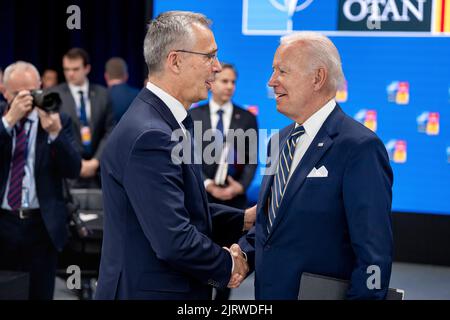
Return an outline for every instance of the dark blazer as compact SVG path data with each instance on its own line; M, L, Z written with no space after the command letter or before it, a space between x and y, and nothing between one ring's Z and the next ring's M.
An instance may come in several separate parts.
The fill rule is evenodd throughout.
M126 111L132 102L139 92L139 89L132 87L126 83L114 85L108 88L108 92L112 107L115 122L118 123L120 119Z
M245 146L245 164L238 164L236 160L232 169L231 176L243 186L246 191L254 177L257 166L256 163L250 164L250 153L253 149L256 153L251 156L257 160L257 147L251 149L247 138ZM249 129L254 129L257 134L258 130L256 117L248 111L243 109L238 106L233 104L233 111L230 125L230 129L242 129L245 131ZM207 130L211 129L210 110L209 104L204 104L190 110L190 113L194 121L202 121L202 134ZM245 193L227 201L222 201L213 197L208 194L209 198L211 202L224 204L239 208L245 208L247 205L247 199ZM202 168L204 179L213 179L219 164L208 164L204 162L202 164ZM208 141L204 141L202 147L202 155L205 148L212 142ZM235 148L237 144L235 139Z
M70 119L67 115L60 113L63 128L57 138L52 143L48 144L48 134L38 122L38 128L36 140L35 177L37 195L43 220L51 239L57 250L61 251L67 239L67 223L68 217L63 196L62 181L63 178L74 178L78 176L81 168L81 157L77 151L72 129L72 124ZM3 201L5 191L10 167L12 147L12 138L7 132L1 120L0 122L0 155L1 159L0 164L0 201ZM5 112L5 106L0 105L0 116Z
M172 152L179 144L171 139L172 132L180 128L169 108L152 92L143 88L112 133L105 148L101 164L104 210L104 232L99 279L96 294L96 299L210 299L213 286L223 288L228 284L231 273L232 261L229 253L210 240L215 226L226 224L238 241L243 225L243 211L219 205L209 205L202 181L200 166L186 163L177 164L172 157Z
M286 189L276 218L269 235L267 229L267 204L274 175L266 175L263 179L259 195L256 226L239 242L249 257L250 264L255 267L255 294L257 299L297 299L301 275L306 272L350 280L351 284L347 294L348 299L383 299L388 289L391 271L393 248L393 238L391 224L391 209L393 176L386 150L379 138L371 131L343 113L340 107L336 106L321 128L294 172ZM381 289L369 290L365 282L373 272L367 269L373 265L378 266L381 272L380 277ZM319 168L324 165L328 171L328 178L307 178L313 168ZM295 124L293 124L280 131L280 151ZM275 160L278 164L277 154Z
M100 160L103 149L107 139L114 126L114 122L112 109L107 90L102 86L90 83L89 86L89 97L91 105L91 112L90 125L92 136L92 154L87 156L86 159L95 158ZM81 141L80 128L80 122L77 113L76 103L66 82L50 89L50 91L59 93L62 101L61 110L70 116L72 120L77 147L81 155L83 152L83 146Z

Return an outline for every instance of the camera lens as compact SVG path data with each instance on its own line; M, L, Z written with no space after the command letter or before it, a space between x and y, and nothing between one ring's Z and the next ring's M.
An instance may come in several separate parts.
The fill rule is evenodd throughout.
M47 112L58 112L60 107L61 101L59 94L54 92L46 93L42 90L34 90L30 92L33 99L33 105L34 105L43 110Z

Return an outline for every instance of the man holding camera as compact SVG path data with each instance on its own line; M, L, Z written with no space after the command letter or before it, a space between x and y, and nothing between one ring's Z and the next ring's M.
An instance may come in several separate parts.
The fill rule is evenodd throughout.
M0 127L0 269L27 272L30 276L29 299L52 299L56 269L57 251L62 249L67 238L67 213L63 197L62 178L77 178L81 167L81 158L76 149L72 131L72 124L70 118L63 114L45 112L42 106L35 108L39 102L41 93L36 91L41 85L39 73L33 65L19 60L7 67L4 74L5 96L7 104L0 104L1 121Z

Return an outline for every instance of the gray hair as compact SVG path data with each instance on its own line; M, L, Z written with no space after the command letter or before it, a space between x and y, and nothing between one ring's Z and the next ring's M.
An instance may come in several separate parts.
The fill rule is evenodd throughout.
M194 35L192 31L192 24L196 23L210 29L211 21L201 14L185 11L169 11L159 15L158 17L150 22L148 26L148 30L144 42L144 57L150 74L161 71L162 69L164 60L171 50L189 50L195 42Z
M285 45L297 42L301 42L305 43L305 47L309 52L311 70L317 69L321 65L325 66L328 71L329 75L328 85L329 89L335 91L345 80L342 68L342 65L339 53L337 49L330 39L320 33L307 31L302 31L287 35L281 38L280 43Z
M38 71L34 65L28 62L22 61L17 61L17 62L10 64L5 70L3 76L3 82L6 86L8 82L10 79L12 73L16 71L30 71L34 72L37 76L37 77L40 81L40 75Z

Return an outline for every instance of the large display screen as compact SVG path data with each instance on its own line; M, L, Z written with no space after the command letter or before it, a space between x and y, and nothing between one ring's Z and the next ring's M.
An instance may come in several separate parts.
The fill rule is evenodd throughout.
M272 71L272 60L281 35L298 30L314 30L322 32L329 36L340 52L347 83L339 89L336 99L346 113L375 132L385 144L394 171L393 210L403 212L450 214L450 1L440 0L391 0L387 1L345 0L336 1L324 0L291 1L285 0L217 0L213 1L197 0L155 0L154 5L154 15L170 10L187 10L203 13L214 22L212 26L219 49L219 60L235 64L239 74L234 102L257 113L259 127L265 129L281 129L292 121L277 112L272 92L267 84ZM251 200L256 200L261 174L259 170L248 193Z

